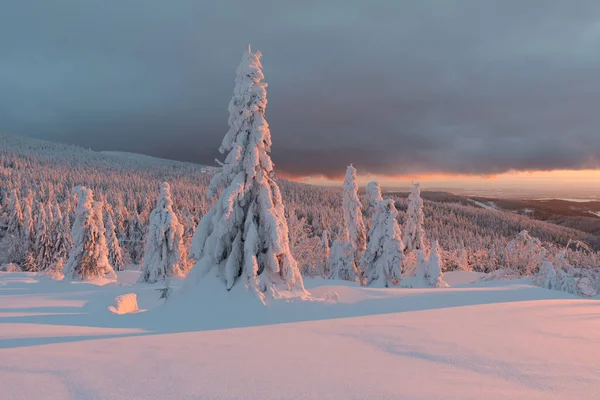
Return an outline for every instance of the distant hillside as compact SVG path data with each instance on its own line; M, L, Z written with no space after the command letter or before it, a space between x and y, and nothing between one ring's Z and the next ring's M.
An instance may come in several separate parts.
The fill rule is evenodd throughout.
M483 208L488 207L506 211L527 216L531 218L581 230L596 235L600 235L600 201L578 202L558 199L544 200L522 200L504 199L480 197L472 197L468 198Z
M199 166L207 172L212 172L215 168L203 165L186 162L155 157L142 154L136 153L117 151L102 151L99 153L114 157L121 158L126 160L135 161L146 164L157 164L180 165L190 165Z

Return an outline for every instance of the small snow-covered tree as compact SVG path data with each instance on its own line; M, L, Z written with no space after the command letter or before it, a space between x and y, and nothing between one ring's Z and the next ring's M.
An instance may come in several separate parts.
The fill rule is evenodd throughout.
M419 279L427 280L428 270L429 268L428 263L425 257L425 253L424 250L417 250L416 253L416 259L415 276Z
M398 212L395 207L393 200L388 199L378 203L373 217L369 233L367 248L361 260L362 269L364 270L363 276L367 285L382 287L390 287L401 279L401 275L402 265L404 258L401 230L396 219Z
M25 201L22 208L23 210L23 224L22 231L23 245L30 249L35 241L35 235L34 222L35 220L33 216L31 204L27 201Z
M229 105L229 129L220 148L220 153L228 153L222 167L212 178L208 193L211 198L221 188L221 195L213 207L202 217L193 239L191 250L192 258L198 260L188 278L194 280L200 279L213 269L229 291L238 281L257 292L262 301L264 292L269 291L275 294L278 283L285 284L289 290L296 289L304 291L303 282L296 261L290 252L288 230L281 194L274 177L273 164L270 157L271 139L269 128L264 116L267 103L265 82L259 52L252 52L249 47L238 67L234 95Z
M21 206L16 190L13 189L11 192L9 199L10 199L8 210L7 231L8 234L13 236L18 237L22 235L23 225L24 224L22 207Z
M144 244L144 225L137 210L133 209L129 219L129 229L128 238L126 242L129 253L131 260L134 264L140 264L142 261L145 247Z
M117 204L113 208L113 220L118 239L121 243L127 236L126 221L127 211L125 208L121 197L118 197Z
M432 243L428 262L427 263L426 278L429 284L433 287L447 287L448 285L444 282L443 278L442 267L442 263L439 252L440 253L437 241L434 240Z
M96 278L105 277L114 278L115 276L113 269L108 260L104 226L102 215L102 203L99 202L93 203L93 191L85 187L77 187L76 190L79 198L77 207L75 211L75 219L71 233L73 244L66 264L63 269L63 274L70 279L90 280Z
M8 198L7 234L7 242L6 246L8 255L8 261L19 264L22 269L26 270L35 269L35 263L31 262L32 254L27 259L27 266L24 263L27 253L31 253L31 234L33 230L32 223L32 219L27 219L27 225L25 225L25 220L23 216L23 210L16 191L12 190ZM29 207L29 215L31 218L31 210Z
M64 224L64 218L59 207L58 203L54 202L53 207L53 217L51 234L52 236L53 249L52 262L48 273L52 275L58 275L62 270L67 259L70 249L72 245L71 238L68 228Z
M183 226L179 221L172 207L173 203L171 198L170 187L167 182L163 182L160 187L160 194L156 206L150 215L148 236L147 235L142 272L138 282L156 283L159 280L164 280L174 276L183 276L185 272L185 261L183 257Z
M577 286L573 275L573 271L565 271L561 269L557 269L557 274L559 282L558 290L560 290L571 294L580 295L579 291Z
M124 271L124 263L122 254L122 250L117 237L116 228L114 224L113 219L110 213L106 213L106 237L109 263L112 265L115 271Z
M540 267L538 273L534 277L534 283L538 286L547 289L559 290L560 285L559 278L554 267L552 263L548 261L544 261Z
M321 247L323 251L324 257L324 264L320 267L321 272L321 276L326 277L329 273L329 268L328 268L331 249L330 238L329 231L323 230L321 238Z
M367 184L366 188L366 192L367 208L366 213L368 218L372 218L376 208L378 202L383 201L382 197L379 182L373 181Z
M349 239L354 249L354 258L359 260L366 248L366 238L364 222L362 216L360 200L357 193L358 187L356 180L356 169L351 165L347 167L343 188L342 199L342 205L345 225L345 229L348 233Z
M420 186L417 182L412 188L408 200L408 207L406 221L403 227L403 237L405 250L409 252L415 250L419 250L424 248L424 234L423 225L424 221L423 206L423 201L420 195Z
M350 281L358 283L360 282L360 276L354 257L354 249L351 242L348 240L340 240L338 239L333 242L328 260L329 272L329 279L338 279Z
M580 295L578 287L573 276L576 271L571 266L570 271L566 271L560 268L555 267L551 262L546 260L542 262L538 272L533 278L534 284L542 288L567 292L571 294Z
M505 255L507 268L518 274L523 275L530 276L534 274L541 268L541 264L546 260L547 250L542 246L542 242L537 238L530 235L528 231L523 230L507 246Z
M51 224L48 220L48 214L45 206L40 204L35 230L35 239L34 252L37 264L37 270L42 271L46 270L51 266L53 259L53 244L51 234Z

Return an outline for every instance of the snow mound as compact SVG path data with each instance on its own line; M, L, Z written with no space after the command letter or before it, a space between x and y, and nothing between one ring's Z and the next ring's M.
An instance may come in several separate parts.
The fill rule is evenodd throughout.
M125 314L134 313L139 311L137 300L137 295L132 293L125 294L115 297L115 306L107 307L110 311L116 314Z

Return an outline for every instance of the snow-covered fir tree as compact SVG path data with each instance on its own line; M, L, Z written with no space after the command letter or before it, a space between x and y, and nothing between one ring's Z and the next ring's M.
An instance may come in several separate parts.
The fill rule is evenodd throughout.
M425 252L421 249L416 251L416 263L414 271L414 275L418 281L424 281L428 280L427 278L429 266L425 256Z
M8 261L19 264L24 270L29 270L29 268L34 268L34 263L29 262L33 258L32 254L29 254L27 266L24 265L25 257L31 250L31 235L33 231L33 224L31 219L27 220L28 224L26 226L23 214L23 210L16 191L13 189L8 197L7 216L6 227L7 225L6 236L6 247L8 255ZM31 212L28 213L31 217Z
M53 244L50 228L51 230L51 223L49 220L47 209L44 205L40 205L35 229L35 241L34 250L37 266L37 270L42 271L47 270L51 266L53 259Z
M128 213L123 204L122 198L119 196L116 204L113 208L113 220L117 236L117 237L122 245L122 240L126 238L128 230L124 225L126 221L126 217Z
M249 47L238 67L234 95L229 105L229 129L222 142L220 153L227 154L224 164L212 179L209 188L209 196L213 196L221 189L221 195L214 205L201 219L192 242L191 254L197 261L188 279L199 280L213 269L229 291L237 282L257 291L262 300L262 293L269 291L275 294L280 283L291 289L304 290L303 281L296 262L290 251L288 229L280 190L274 178L273 165L269 154L271 146L271 135L264 115L267 103L266 88L259 52L252 52Z
M447 287L448 285L443 281L442 264L439 248L436 240L433 240L431 246L429 258L427 263L426 278L430 286L438 288L441 287Z
M22 231L23 245L29 248L32 246L35 241L35 234L34 219L32 210L31 205L28 201L24 201L22 209L23 211L23 224Z
M145 245L144 246L145 230L144 225L137 210L134 208L130 215L128 222L129 231L127 240L125 241L131 261L135 264L139 264L142 262Z
M48 273L52 275L56 274L56 275L60 274L68 257L69 251L72 245L71 238L68 227L64 225L64 218L57 202L53 202L53 218L51 231L53 247L52 262Z
M124 271L124 263L122 254L122 250L117 237L116 228L111 214L107 212L105 216L106 222L106 227L105 225L106 232L105 236L106 238L108 254L108 258L109 262L115 271Z
M63 269L63 273L67 279L89 280L103 277L114 278L115 276L113 269L108 260L104 226L102 214L102 203L93 201L93 191L85 187L77 187L76 190L79 199L75 214L75 219L71 233L73 245L70 251L68 260Z
M183 243L183 226L179 221L172 207L173 203L171 198L170 187L167 182L163 182L160 187L160 194L155 209L150 213L149 229L146 242L142 272L139 279L140 282L153 283L159 280L164 280L174 276L183 276L186 270L182 245Z
M344 218L345 228L348 233L348 237L354 249L354 258L359 261L366 247L366 235L364 222L362 217L361 204L358 195L358 186L356 180L356 169L351 165L347 167L343 186L342 201L342 205Z
M378 202L383 201L380 187L379 182L375 181L367 183L366 190L366 199L367 203L366 212L368 218L372 218L376 208Z
M351 242L348 240L338 239L333 242L328 260L329 279L339 279L359 283L360 281L360 275L355 262L354 253L354 249Z
M560 285L558 276L554 267L552 263L548 261L543 261L540 267L538 273L534 277L534 281L536 285L546 289L558 290Z
M408 207L406 221L403 227L403 237L405 249L407 251L419 250L424 248L424 234L423 225L424 221L423 206L423 201L420 195L420 186L417 182L413 186L409 195L408 202Z
M537 274L533 276L533 280L536 285L546 289L562 291L569 292L567 293L578 295L580 294L573 275L574 269L570 271L566 271L561 268L555 267L552 262L545 260L542 263Z
M402 236L401 230L396 219L398 212L395 207L393 200L387 199L378 203L373 217L369 233L367 247L361 260L365 284L380 287L390 287L401 279L402 264L404 259Z
M321 245L324 251L326 259L327 258L328 258L330 254L330 246L331 248L330 241L330 236L329 231L325 230L322 232L321 241Z
M16 190L13 189L10 194L10 202L8 208L7 233L16 237L22 236L23 224L24 224L22 207L21 206Z

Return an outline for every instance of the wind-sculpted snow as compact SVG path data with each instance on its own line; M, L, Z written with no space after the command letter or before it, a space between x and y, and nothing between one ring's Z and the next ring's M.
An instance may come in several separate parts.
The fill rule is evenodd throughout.
M599 301L578 299L566 293L533 287L530 280L473 283L481 274L454 271L445 275L446 281L460 283L461 287L440 289L370 289L344 281L305 279L305 285L314 300L270 299L267 307L247 300L244 289L235 287L230 293L213 286L202 287L203 291L177 292L165 303L157 298L159 285L130 286L140 271L117 272L120 284L64 283L31 273L0 273L0 389L3 399L86 399L208 398L261 400L267 398L324 399L532 399L549 400L570 398L595 400L600 389L597 365L600 343L596 340L600 322L596 317ZM149 311L118 316L107 309L117 296L134 292L140 308ZM172 281L176 290L181 281ZM251 361L252 373L247 373Z

